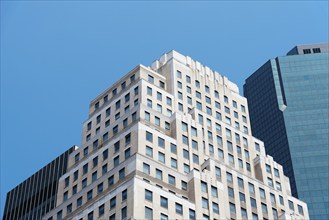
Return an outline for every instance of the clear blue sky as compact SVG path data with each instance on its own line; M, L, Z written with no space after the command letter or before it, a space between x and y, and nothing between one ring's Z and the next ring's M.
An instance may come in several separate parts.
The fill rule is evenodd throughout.
M245 78L270 58L285 54L296 44L316 43L328 41L328 1L308 2L286 1L272 2L142 2L82 2L1 1L1 207L0 218L2 218L6 192L10 190L73 145L80 145L82 124L87 118L89 102L118 79L138 64L148 65L164 53L174 49L199 61L226 76L240 87L240 93Z

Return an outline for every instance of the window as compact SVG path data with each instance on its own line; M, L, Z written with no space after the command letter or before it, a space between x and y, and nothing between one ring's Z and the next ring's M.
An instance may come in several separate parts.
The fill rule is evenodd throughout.
M231 165L234 165L234 156L230 154L228 154L229 162Z
M249 192L253 194L255 193L254 186L253 184L249 183L248 184L249 188Z
M110 119L105 122L105 127L108 127L110 124Z
M72 195L75 195L77 192L77 185L74 185L72 189Z
M239 192L239 198L242 203L245 203L246 202L245 198L245 194L241 192Z
M154 77L150 75L148 75L148 80L150 83L154 83Z
M306 54L310 54L311 52L311 50L309 49L303 49L303 53Z
M118 125L117 125L113 127L113 134L117 134L118 132Z
M68 192L67 191L63 193L63 201L66 201L68 198Z
M157 111L161 113L162 113L162 106L159 104L157 104Z
M189 151L185 149L183 149L183 156L185 159L189 159Z
M172 104L172 99L169 97L167 97L166 100L167 101L167 105L171 106Z
M252 220L258 220L258 215L254 213L252 213Z
M79 171L80 170L76 170L74 173L73 177L73 181L76 181L78 179Z
M288 202L290 210L294 211L294 205L292 201L288 200Z
M186 182L182 180L181 183L181 189L185 191L187 191L187 182Z
M182 205L176 202L175 205L177 215L178 214L183 215L183 209Z
M123 169L119 170L119 179L123 179L125 176L125 168L121 168Z
M178 92L178 99L183 100L183 96L181 92Z
M243 179L242 179L238 177L237 180L238 178L238 186L243 189L244 188L244 184Z
M241 209L241 214L242 218L248 219L247 213L246 209L242 208Z
M259 188L260 196L262 199L266 199L265 192L265 190L261 188Z
M189 165L184 163L184 171L185 173L189 173L190 171L190 166Z
M177 160L173 158L171 158L171 167L177 169Z
M208 209L208 199L204 198L202 198L202 207L206 209Z
M139 91L139 89L140 88L136 87L134 89L134 94L135 96L138 95Z
M95 171L94 173L93 171L92 178L92 182L95 182L97 179L97 171Z
M82 204L82 197L79 197L77 200L77 207L80 207Z
M93 167L96 167L98 164L98 156L94 158L93 159Z
M213 213L218 214L219 214L219 207L217 203L213 202L212 205L213 209Z
M198 155L194 154L193 155L193 162L197 164L199 164L199 159Z
M110 209L112 209L116 207L116 197L113 197L110 201Z
M241 105L241 111L245 113L246 111L245 106L243 105Z
M279 200L281 205L284 205L284 201L282 196L279 196Z
M69 176L65 178L65 188L69 186L70 177Z
M218 155L220 158L224 158L224 154L222 149L218 148Z
M176 72L177 78L182 78L182 75L180 71L178 69Z
M127 150L125 150L125 159L128 159L130 156L130 148L127 148Z
M87 146L84 150L84 158L88 153L88 148Z
M148 164L144 163L143 164L143 172L147 174L150 174L150 166Z
M98 184L97 189L98 194L102 193L103 191L103 183L99 183L101 184Z
M196 220L195 213L195 211L191 209L189 209L189 219L192 220Z
M227 103L228 103L228 97L226 96L224 96L224 102Z
M82 188L85 188L87 185L87 178L86 178L82 180Z
M165 83L161 81L159 81L159 86L164 89L165 87Z
M162 148L166 147L165 146L165 140L162 138L158 137L158 146Z
M233 178L231 173L227 172L226 171L227 181L228 182L232 183L233 182Z
M96 118L96 123L99 124L101 120L101 115L98 115Z
M216 111L216 119L221 120L222 120L222 118L221 113L220 113Z
M72 203L68 205L67 208L67 214L71 213L72 211Z
M136 119L136 115L137 115L135 111L132 115L132 121L135 121Z
M267 178L268 182L268 185L271 187L273 187L273 180L271 178Z
M274 174L276 177L280 177L279 172L279 170L275 168L274 169Z
M186 92L190 94L193 93L191 91L191 87L187 86L186 87Z
M168 175L168 180L169 184L176 186L175 185L175 177L169 174Z
M119 164L119 155L117 156L113 159L114 165L114 167L118 166Z
M146 147L146 155L152 157L153 157L153 149L151 147L147 146Z
M83 175L87 173L88 171L88 164L85 164L83 167Z
M229 197L234 198L234 192L233 188L229 187L228 188L228 195Z
M160 215L160 220L168 220L168 216L162 213Z
M113 214L109 217L109 220L116 220L116 218L115 213Z
M205 86L205 89L206 93L209 93L209 88L206 84Z
M206 103L211 104L211 98L207 96L206 97Z
M102 175L106 174L108 169L107 164L106 164L102 166Z
M99 216L103 216L105 211L104 207L104 203L103 205L99 206L99 211L98 209Z
M252 207L255 208L257 208L256 200L254 198L250 198L250 202Z
M113 185L114 183L114 176L113 175L109 177L108 180L108 185L109 187Z
M106 160L108 158L109 154L109 150L107 149L103 151L103 160Z
M121 219L125 219L127 216L127 207L123 207L121 210Z
M235 204L230 202L229 204L230 208L230 212L234 214L236 213L236 211Z
M208 193L207 192L207 183L206 183L202 181L201 182L201 188L202 192Z
M243 161L240 159L238 159L238 162L239 168L243 169Z
M186 81L187 83L191 83L191 79L190 76L186 75Z
M183 111L183 104L179 103L178 104L178 109L179 111Z
M162 101L162 94L159 92L157 92L157 100Z
M278 213L276 209L274 208L272 208L273 216L276 218L278 218Z
M153 134L147 131L146 132L146 140L150 142L153 142Z
M183 144L188 145L188 137L184 135L183 134L182 139Z
M158 160L163 163L165 163L165 154L164 154L160 152L158 152Z
M168 206L168 199L162 196L160 196L160 203L161 207L166 208L167 210Z
M182 83L178 81L177 84L178 88L182 89Z
M270 193L270 195L271 203L274 204L276 203L275 196L274 194Z
M127 199L127 189L126 189L122 191L122 201L128 200Z
M145 190L145 200L152 202L153 200L153 195L152 191L150 191L146 189Z
M210 107L206 107L206 113L210 115L212 115L212 109Z
M196 141L192 140L192 148L196 150L198 150L198 143Z
M303 208L301 205L297 205L299 214L304 215Z
M162 180L162 171L158 169L156 169L156 178L160 180Z
M279 181L278 183L276 180L276 189L280 191L282 191L281 185Z
M188 96L187 95L187 100L188 104L192 105L192 98Z
M221 176L221 172L220 168L216 166L215 168L216 176L219 177Z
M262 211L264 214L267 214L267 205L263 203L261 203Z

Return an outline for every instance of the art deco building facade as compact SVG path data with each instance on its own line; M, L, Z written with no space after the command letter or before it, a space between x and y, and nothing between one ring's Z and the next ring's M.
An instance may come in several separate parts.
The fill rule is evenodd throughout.
M86 220L99 219L241 219L308 219L308 211L306 203L292 197L288 178L284 175L282 167L265 154L263 142L251 136L247 99L238 94L238 87L226 78L195 61L172 50L147 67L139 65L91 102L88 118L83 125L82 138L82 146L70 154L67 171L60 179L58 189L56 207L45 215L42 219L82 219Z
M244 87L244 94L248 100L253 135L264 141L267 152L279 163L283 165L284 172L290 179L292 194L308 204L310 219L329 219L329 138L329 62L328 43L322 44L302 45L294 47L287 55L271 59L251 75L246 81Z

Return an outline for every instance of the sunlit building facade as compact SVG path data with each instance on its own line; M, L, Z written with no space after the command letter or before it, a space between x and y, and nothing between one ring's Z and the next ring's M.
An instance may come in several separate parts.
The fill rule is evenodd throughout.
M223 76L187 56L172 51L165 54L149 66L138 65L90 103L88 119L83 124L81 146L69 155L68 170L59 180L56 207L45 215L42 219L82 219L86 220L99 219L237 219L308 219L308 209L305 203L291 196L289 180L284 174L282 166L276 163L271 156L266 155L263 142L251 135L247 100L239 94L238 87Z

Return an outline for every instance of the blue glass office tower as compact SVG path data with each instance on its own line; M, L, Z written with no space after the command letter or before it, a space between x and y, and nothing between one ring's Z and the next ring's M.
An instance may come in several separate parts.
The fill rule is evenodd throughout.
M328 173L329 167L329 125L328 121L329 115L328 105L329 101L329 84L328 80L329 74L328 43L296 46L284 56L269 60L249 77L245 80L244 94L248 101L252 131L253 135L265 142L266 151L279 163L283 165L285 173L290 179L292 194L308 204L310 218L315 220L322 219L329 220L329 177Z

